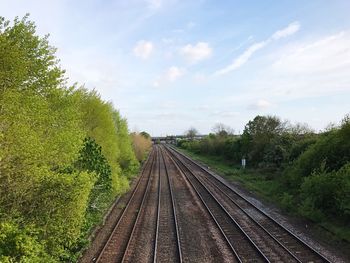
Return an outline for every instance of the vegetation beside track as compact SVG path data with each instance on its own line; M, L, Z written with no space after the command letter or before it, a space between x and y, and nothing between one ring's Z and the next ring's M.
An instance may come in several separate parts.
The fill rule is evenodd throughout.
M100 221L107 209L116 197L128 189L129 179L138 172L139 164L150 144L150 139L139 135L130 136L126 119L109 102L103 101L97 91L90 91L77 85L69 86L55 54L56 49L49 45L47 37L41 37L36 34L36 26L27 16L12 23L0 17L0 262L74 262L87 241L86 238L93 227Z
M313 221L321 228L328 230L329 236L339 241L350 242L350 154L350 123L349 116L345 117L340 125L329 128L327 131L317 134L306 127L301 125L292 125L287 122L282 122L278 117L264 116L258 116L253 120L248 122L242 135L237 137L224 129L216 129L216 133L201 140L194 140L180 141L178 146L193 158L201 161L228 179L240 182L244 187L257 193L262 197L278 205L286 211L299 217L303 217ZM247 161L246 169L240 168L240 162L243 155Z

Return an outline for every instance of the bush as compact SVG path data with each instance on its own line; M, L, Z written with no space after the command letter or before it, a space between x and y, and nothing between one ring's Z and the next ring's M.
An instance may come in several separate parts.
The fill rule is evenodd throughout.
M131 136L132 143L134 152L135 152L136 157L140 163L145 158L150 149L152 145L151 137L146 133L144 132L142 133L132 133Z
M349 193L350 185L350 162L337 171L326 172L325 164L324 162L320 169L312 173L311 176L305 178L300 188L301 196L300 194L301 202L301 212L306 216L318 222L327 216L329 216L340 218L346 221L350 220L350 191Z
M281 198L281 203L282 207L288 211L293 211L293 210L295 206L294 197L292 195L285 192L284 192Z
M294 188L298 188L301 184L304 178L310 175L324 163L325 169L328 171L336 171L350 161L350 122L345 118L342 125L338 129L334 129L328 132L326 132L320 135L316 142L309 146L306 151L301 154L295 161L292 166L287 169L285 173L285 183Z

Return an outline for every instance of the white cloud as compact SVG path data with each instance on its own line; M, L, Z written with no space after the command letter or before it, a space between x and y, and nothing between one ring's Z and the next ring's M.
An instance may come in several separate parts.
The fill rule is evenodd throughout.
M165 84L165 83L177 81L176 80L181 77L185 74L185 70L181 68L174 66L173 66L168 69L159 77L153 82L153 86L155 87L159 87Z
M334 35L328 36L310 43L303 43L290 47L281 51L282 55L273 65L274 70L280 73L295 74L303 74L330 73L330 72L339 73L343 72L348 74L350 71L350 32L341 32Z
M259 100L253 103L248 106L248 109L255 110L263 110L268 108L272 105L271 104L269 101L262 99Z
M280 39L291 35L296 33L299 29L301 25L297 22L292 22L294 23L289 24L286 28L276 31L271 37L266 40L256 43L253 44L249 47L240 55L235 59L233 61L231 64L215 72L214 75L223 75L239 68L247 62L254 53L263 48L271 42L271 41Z
M152 42L150 41L140 40L136 45L133 50L133 52L136 57L141 57L139 58L145 59L149 58L153 51L154 47Z
M272 36L271 38L274 40L278 40L282 38L287 37L294 34L298 31L299 31L300 27L300 23L298 22L294 22L290 24L285 28L281 30L276 31Z
M275 101L279 109L284 107L285 102L295 101L297 104L299 99L315 99L332 97L342 95L349 96L350 88L350 31L346 31L330 35L311 39L303 40L275 49L269 57L274 63L269 67L262 69L249 79L242 83L242 92L231 97L224 97L229 103L242 105L252 103L247 107L252 110L263 109L276 105L270 103ZM314 102L318 109L324 108L315 102L310 100L310 106ZM264 100L257 101L256 98L264 98Z
M267 45L268 41L264 41L262 42L256 43L252 45L247 49L238 57L233 61L233 63L224 68L219 70L214 73L216 75L222 75L235 70L237 69L246 63L253 54L260 49L261 49Z
M276 50L276 61L266 72L264 79L260 79L260 86L261 88L264 81L264 86L269 86L271 93L283 99L287 94L289 99L303 98L325 96L339 94L350 91L350 48L350 32L341 32L336 34L312 40L302 42Z
M210 48L209 44L205 42L199 42L195 45L188 44L180 49L180 53L191 63L195 63L208 58L211 56L212 52L212 48Z

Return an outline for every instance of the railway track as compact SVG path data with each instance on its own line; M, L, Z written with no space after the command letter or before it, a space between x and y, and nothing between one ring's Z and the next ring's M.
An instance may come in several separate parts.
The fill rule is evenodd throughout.
M238 262L270 262L256 245L239 225L234 218L232 218L228 212L212 194L206 188L194 175L173 153L171 158L178 168L188 180L206 208L219 229L235 255Z
M96 258L93 262L211 262L329 262L328 260L283 226L240 194L222 179L199 164L193 161L172 147L155 145L152 150L144 166L136 186L118 219L116 224L107 241Z
M211 218L209 213L205 209L188 181L179 171L176 164L165 150L164 153L165 164L172 182L177 218L179 237L179 241L181 248L181 257L184 262L239 262L217 227L215 223Z
M96 262L121 262L123 258L125 253L136 221L140 214L141 208L150 185L151 179L151 174L155 164L156 158L156 151L153 149L142 173L138 183L131 197L125 207L110 236L97 257Z
M181 253L175 207L171 180L160 147L155 146L150 155L149 160L145 165L139 181L132 195L117 222L114 229L97 258L96 262L182 262Z
M188 174L197 180L197 184L202 186L208 192L223 206L232 217L236 219L246 233L261 250L265 254L269 261L276 262L331 262L323 256L263 211L237 192L224 181L197 163L175 150L170 148L166 149L176 158L178 163L182 165L182 169L187 171Z
M151 174L147 188L145 193L128 242L121 262L152 262L155 257L155 249L157 237L156 233L157 231L157 213L159 209L158 205L160 198L159 194L160 156L159 147L155 147L156 157L154 168L151 172Z
M177 214L174 199L173 188L168 169L166 165L165 160L163 153L163 149L160 149L161 153L160 163L159 184L159 198L157 220L157 227L155 251L155 257L154 262L182 262L181 247L179 237L179 227L177 223Z

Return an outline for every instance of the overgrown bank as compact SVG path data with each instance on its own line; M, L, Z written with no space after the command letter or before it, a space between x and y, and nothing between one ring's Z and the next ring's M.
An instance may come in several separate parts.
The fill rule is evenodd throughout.
M59 66L59 62L55 55L55 49L49 45L47 37L38 37L35 26L26 16L11 23L0 17L0 262L52 262L75 261L86 242L86 237L93 226L101 220L103 214L116 197L128 189L129 180L137 171L141 160L150 144L149 138L136 134L130 136L126 119L124 119L111 103L103 101L97 92L89 91L82 87L67 85L65 73ZM140 140L143 148L139 150Z
M329 230L338 239L350 242L350 134L350 121L347 115L338 127L333 127L324 132L316 134L305 126L299 125L291 125L287 122L282 122L278 117L264 116L258 116L245 126L245 130L241 136L236 136L222 130L201 140L180 141L178 146L227 177L228 179L238 181L248 188L282 207L287 211L295 215L304 217ZM247 168L243 170L240 166L242 156L247 159Z

